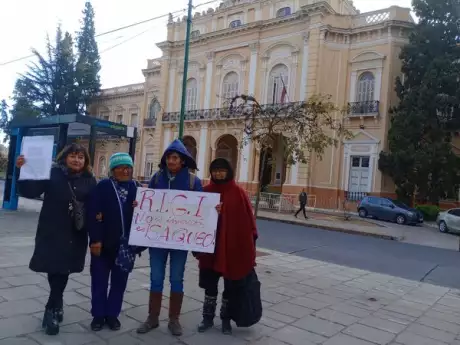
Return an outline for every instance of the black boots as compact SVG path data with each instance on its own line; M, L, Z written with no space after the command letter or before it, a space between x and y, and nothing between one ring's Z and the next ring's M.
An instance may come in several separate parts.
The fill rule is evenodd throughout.
M203 318L202 322L198 325L198 332L202 333L206 331L214 326L214 319L216 310L217 302L217 297L213 297L205 295L205 299L203 305Z
M231 335L232 333L231 318L229 314L229 309L228 300L223 298L222 299L222 303L220 311L220 316L222 323L222 333L226 335Z
M198 332L202 333L205 332L214 326L214 320L216 309L217 301L217 297L205 296L203 307L203 318L202 322L198 326ZM221 307L220 312L220 316L222 323L222 333L226 335L232 334L231 319L228 308L228 300L223 298Z
M46 309L44 315L42 323L42 327L46 334L49 335L57 335L59 332L59 327L58 312L54 309Z

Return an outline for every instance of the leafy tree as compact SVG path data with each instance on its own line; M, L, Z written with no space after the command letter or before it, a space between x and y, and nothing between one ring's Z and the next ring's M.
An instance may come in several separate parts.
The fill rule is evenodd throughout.
M275 148L276 143L281 136L283 140L283 154L288 164L307 163L312 154L322 158L326 149L331 146L337 146L343 137L349 137L350 133L342 127L341 121L335 119L334 115L341 111L330 100L330 96L314 96L307 102L270 105L260 105L254 97L245 95L238 95L232 99L228 112L228 116L242 118L246 121L244 131L248 140L255 142L262 150L262 160L256 197L255 210L256 217L258 211L262 180L267 163L267 151ZM248 142L243 142L244 146Z
M95 26L94 19L95 13L91 4L88 0L83 11L83 18L81 22L82 26L77 38L78 59L76 65L76 81L78 85L79 99L78 109L80 113L84 113L86 109L86 105L90 103L91 99L100 91L101 86L99 74L101 67L97 43L95 39Z
M458 0L439 1L435 0L413 0L413 6L419 21L411 35L409 44L403 48L401 54L403 78L397 78L395 88L400 101L399 105L392 109L391 127L388 134L389 152L380 152L379 168L391 177L395 184L398 197L406 201L413 201L415 196L420 201L429 201L437 204L441 199L455 194L460 184L460 160L452 150L453 135L460 129L460 50L458 45L460 16Z
M0 150L0 174L6 172L7 168L8 159L7 155Z
M7 129L9 121L8 114L8 106L6 102L7 101L3 99L1 102L0 107L0 130L3 131L4 135L5 135L4 140L5 143L6 141L8 136L8 132Z

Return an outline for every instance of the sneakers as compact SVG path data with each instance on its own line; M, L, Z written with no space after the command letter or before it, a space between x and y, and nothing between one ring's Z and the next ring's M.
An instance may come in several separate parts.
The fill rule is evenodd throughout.
M121 326L121 324L117 317L107 317L106 319L106 323L111 330L116 331L120 330Z
M90 326L92 331L97 332L102 330L105 324L105 318L99 317L94 317L92 321Z
M56 310L50 309L46 309L44 315L42 323L42 327L46 334L49 335L57 335L59 332L59 323L57 314Z
M94 317L91 323L91 330L96 332L101 331L104 327L106 324L110 330L117 331L121 329L121 324L117 317L108 317L104 318L100 317Z

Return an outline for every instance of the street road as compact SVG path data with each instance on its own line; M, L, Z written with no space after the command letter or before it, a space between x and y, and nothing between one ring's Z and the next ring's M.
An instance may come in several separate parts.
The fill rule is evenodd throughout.
M460 253L455 251L403 243L362 236L341 233L270 221L258 220L259 239L257 243L258 247L289 253L304 257L395 276L418 281L422 281L449 287L460 288ZM31 237L35 235L36 223L39 214L33 212L26 212L18 219L12 214L2 220L0 216L0 239L10 236L18 235ZM22 207L39 209L41 203L23 198L20 203ZM0 181L0 201L3 195L3 181Z
M400 277L412 280L422 281L449 287L460 288L460 253L455 251L422 246L362 236L334 232L294 225L262 220L258 220L259 239L256 244L262 248L266 248L278 251L346 266Z

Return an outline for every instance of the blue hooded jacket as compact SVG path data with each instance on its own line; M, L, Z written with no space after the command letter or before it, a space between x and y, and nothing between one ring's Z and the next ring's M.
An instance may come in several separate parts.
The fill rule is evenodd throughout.
M197 170L197 164L184 145L180 140L176 139L168 146L163 155L160 164L160 170L153 175L148 187L154 189L166 189L183 190L202 191L202 187L201 180L193 174L189 173L189 169ZM166 163L166 156L171 152L176 152L183 158L185 163L183 167L174 177L169 174ZM193 189L190 188L191 184L190 178L194 178Z

